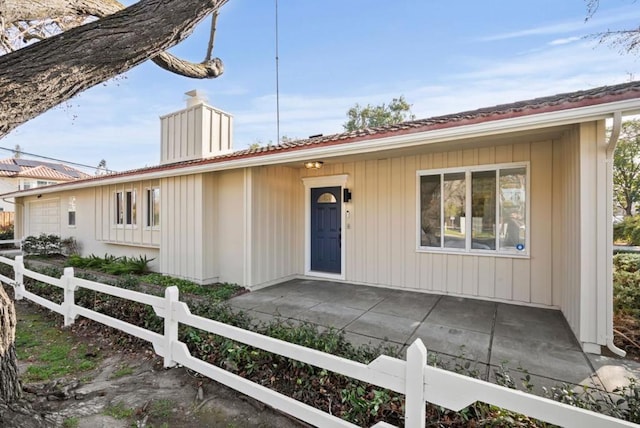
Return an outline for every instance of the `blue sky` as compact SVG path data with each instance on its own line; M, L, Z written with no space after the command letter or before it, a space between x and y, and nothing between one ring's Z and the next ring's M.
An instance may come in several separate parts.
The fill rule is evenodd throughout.
M617 50L583 36L608 29L633 28L640 24L640 5L632 0L605 0L594 17L586 22L585 0L487 1L366 0L279 0L281 135L296 137L341 132L348 108L355 104L378 104L402 95L413 105L412 112L420 118L608 84L640 79L639 56L621 55ZM24 151L91 165L105 158L110 169L120 171L159 163L159 116L184 107L184 92L196 88L206 93L210 104L234 115L236 150L255 142L276 141L275 54L274 0L232 0L220 10L214 54L225 61L225 75L213 80L192 80L167 73L148 61L121 77L93 88L20 127L0 141L0 147L21 146ZM204 59L209 28L208 20L186 42L172 49L172 53L195 62Z

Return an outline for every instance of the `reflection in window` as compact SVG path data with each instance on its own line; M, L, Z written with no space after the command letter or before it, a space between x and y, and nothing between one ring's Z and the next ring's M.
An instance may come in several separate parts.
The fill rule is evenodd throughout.
M477 172L472 172L472 248L477 249L495 249L496 217L496 171L479 171Z
M441 247L441 194L440 175L428 175L420 177L421 189L420 187L421 219L421 245L429 247Z
M445 236L444 243L444 247L453 248L464 248L466 244L465 241L466 231L464 218L465 206L465 172L455 173L444 174L443 200L444 210L444 232Z
M526 253L527 232L527 169L526 165L511 164L506 166L475 168L448 169L437 172L419 172L419 237L420 247L447 249L458 249L464 251L499 251L505 253Z
M336 197L331 193L327 192L322 194L317 198L317 203L335 203L337 202Z
M152 188L147 190L147 198L146 205L147 207L146 224L147 227L158 227L160 224L160 188Z
M500 170L500 214L501 218L500 235L500 249L522 251L525 245L526 225L525 193L526 185L526 168L514 168Z

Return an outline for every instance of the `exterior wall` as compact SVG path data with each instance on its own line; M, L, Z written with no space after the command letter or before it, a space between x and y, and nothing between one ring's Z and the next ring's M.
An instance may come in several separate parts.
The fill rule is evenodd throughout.
M150 264L151 270L157 270L159 266L159 252L157 247L140 241L132 240L120 242L108 240L110 236L117 237L118 233L111 230L116 228L112 223L102 224L102 221L110 221L110 212L115 211L107 207L113 197L106 201L101 198L112 192L110 186L82 189L46 195L47 199L56 199L59 205L58 231L62 238L73 237L79 244L81 255L86 256L93 254L101 256L105 254L120 256L137 257L143 255L150 259L155 259ZM24 237L30 234L28 221L29 217L29 204L41 200L35 197L18 198L16 214L16 237ZM71 227L68 223L69 197L75 197L76 209L76 225ZM143 212L142 205L138 209L138 228L144 229L143 222ZM127 238L144 236L137 232L127 235ZM146 230L144 234L157 234L160 232ZM136 183L137 186L143 186L143 183Z
M581 249L580 228L580 159L579 155L580 139L579 129L575 128L565 134L561 140L554 144L553 155L553 206L552 240L553 258L552 257L553 284L557 284L553 291L553 299L560 307L572 330L580 337L580 303L581 299L580 284L581 279L580 260Z
M0 177L0 194L4 194L18 190L18 181L14 178ZM4 200L0 198L0 210L5 211L15 211L15 207L13 203ZM8 198L8 201L13 201L13 198Z
M260 167L251 169L251 210L253 214L251 220L251 276L250 285L255 286L263 286L275 281L303 273L304 249L303 250L304 223L303 186L297 170L292 168L280 166L276 167Z
M139 181L116 185L102 186L87 190L82 190L82 192L88 191L95 192L95 196L84 196L80 198L76 197L77 209L77 216L84 215L83 212L95 212L95 230L93 234L96 240L106 243L156 248L160 245L160 230L145 227L145 215L147 211L146 190L152 187L157 187L160 182L156 181ZM135 225L116 225L116 215L115 196L116 192L124 192L127 191L135 191L136 201ZM94 200L95 207L85 206L85 200ZM72 196L74 192L65 192L64 196ZM68 206L64 205L61 212L67 212ZM161 204L165 199L163 192L161 191ZM64 202L68 203L68 199Z
M219 266L216 254L217 249L215 245L218 210L214 207L217 189L217 177L213 174L196 174L185 176L160 179L161 205L160 249L161 247L160 268L162 273L194 281L200 283L210 283L218 280L219 272Z
M553 300L551 238L552 211L551 204L552 177L548 170L552 162L553 141L528 142L374 160L359 161L340 164L327 164L319 171L300 170L302 176L349 174L347 186L352 190L353 200L344 206L350 213L348 224L343 226L346 257L346 280L352 282L482 298L495 299L547 306L559 305ZM417 232L416 221L417 190L416 171L450 167L513 162L530 161L530 215L531 241L529 258L501 256L458 255L416 251Z
M219 257L220 273L219 281L246 285L250 285L245 275L245 270L247 255L244 245L250 245L247 241L247 228L248 220L246 214L247 198L245 194L245 177L248 173L247 170L234 170L219 173L218 178L219 191L217 196L216 205L218 216L217 228L218 232L216 245Z

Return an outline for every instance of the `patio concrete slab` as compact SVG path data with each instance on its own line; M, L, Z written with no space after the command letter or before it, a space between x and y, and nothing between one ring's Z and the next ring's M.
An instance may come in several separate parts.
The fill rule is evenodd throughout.
M419 321L423 321L441 297L442 296L401 291L397 291L396 294L393 294L381 301L369 310L373 312L389 315L399 316Z
M386 339L397 344L404 345L419 325L418 321L402 317L371 312L366 312L360 317L345 327L346 331L372 337L376 337L382 339Z
M298 320L311 322L312 323L328 327L333 327L337 329L342 329L360 316L365 312L362 310L355 309L333 303L322 303L305 311L301 312L294 316Z
M229 300L229 303L232 307L244 309L251 309L276 299L279 297L270 294L253 292L241 295Z
M441 325L474 331L482 333L490 334L492 330L497 303L485 301L449 296L444 296L439 300L437 305L429 315L426 321Z
M589 378L593 371L584 353L579 349L569 349L558 347L548 343L500 336L495 336L492 345L490 364L498 366L504 362L509 369L525 370L530 373L574 384L580 384Z
M409 344L420 337L428 351L434 351L454 357L462 357L467 359L476 360L485 363L489 363L489 347L491 339L491 334L482 333L428 322L423 322L409 340Z
M506 304L498 304L494 333L497 336L502 336L522 340L530 340L544 342L552 344L556 346L568 349L579 349L579 345L576 340L561 312L556 310L512 305Z
M603 387L606 391L611 392L618 388L623 388L629 385L630 377L640 381L640 363L633 361L599 355L586 354L595 369L598 376L602 383Z
M288 318L322 303L322 300L315 300L307 298L286 295L283 297L271 300L253 308L254 311Z
M385 355L395 356L398 358L404 359L406 355L403 351L402 346L397 343L381 339L371 337L355 333L345 332L345 339L355 346L368 346L372 348L380 348Z
M276 317L293 325L310 322L322 330L328 328L342 329L347 339L355 345L366 344L373 346L397 345L400 358L404 358L407 346L417 338L421 338L427 347L429 359L438 359L453 369L477 369L482 378L491 377L494 370L504 361L516 379L529 374L539 394L542 386L552 387L562 383L585 385L611 390L621 385L630 373L640 378L640 364L625 360L592 355L585 355L560 311L520 306L458 297L437 295L401 290L392 290L338 282L296 279L234 298L229 303L233 308L245 310L258 321L267 322Z

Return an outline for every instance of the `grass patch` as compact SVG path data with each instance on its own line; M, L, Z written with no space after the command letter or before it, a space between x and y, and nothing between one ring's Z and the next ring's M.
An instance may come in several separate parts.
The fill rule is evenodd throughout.
M48 381L60 377L87 371L95 368L97 363L95 359L86 357L86 345L77 343L77 338L71 334L58 328L56 321L40 313L32 314L23 314L19 312L16 330L16 348L18 359L30 363L22 378L24 382Z
M113 373L110 377L110 379L117 379L126 376L130 375L134 372L133 368L125 364L126 365L122 365L115 371Z
M157 400L154 400L151 404L149 412L149 416L153 418L166 419L171 415L172 409L175 405L173 401L168 399L161 399Z
M103 413L108 416L110 416L116 419L126 419L131 417L134 413L134 409L126 407L123 402L118 402L117 404L106 407Z
M75 417L71 417L64 420L63 424L62 422L62 427L65 428L77 428L79 425L79 419Z

